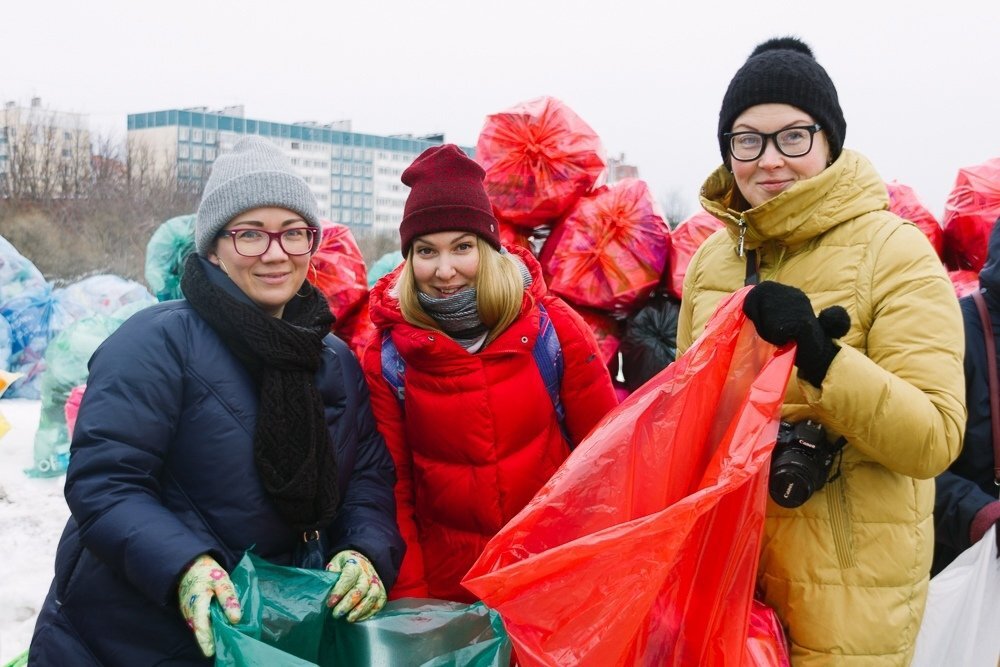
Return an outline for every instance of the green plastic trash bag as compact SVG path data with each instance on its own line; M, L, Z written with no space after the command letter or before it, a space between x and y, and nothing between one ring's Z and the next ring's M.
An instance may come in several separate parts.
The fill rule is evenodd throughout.
M139 300L125 304L110 314L96 313L72 323L50 341L44 353L45 370L41 373L40 388L41 407L39 422L34 441L34 467L25 471L29 477L51 477L64 474L68 466L71 434L67 425L65 413L65 404L72 390L77 386L86 383L88 376L88 363L96 348L127 319L136 312L150 305L151 301Z
M146 281L157 300L162 301L182 298L180 283L184 262L189 254L195 250L194 229L196 215L190 214L168 219L157 228L148 242L146 250L145 273Z
M4 667L26 667L28 663L28 652L26 649L23 653L13 659L9 662L4 665Z
M248 553L231 574L243 609L242 621L234 626L228 623L218 605L213 603L212 616L217 666L234 667L265 665L276 667L342 667L348 665L371 665L391 667L508 667L510 659L511 645L498 614L481 603L471 605L434 600L407 599L391 602L373 618L356 624L333 618L324 602L338 575L324 571L298 569L273 565Z
M372 288L379 279L385 275L392 272L404 259L400 251L396 250L385 254L378 258L368 270L368 287Z

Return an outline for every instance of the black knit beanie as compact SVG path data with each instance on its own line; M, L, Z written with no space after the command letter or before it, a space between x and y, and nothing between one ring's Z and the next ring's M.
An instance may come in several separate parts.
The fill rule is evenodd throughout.
M808 113L821 125L830 146L832 159L836 159L841 152L846 132L846 123L838 99L836 88L824 68L817 63L810 48L803 42L793 37L771 38L758 45L732 79L725 94L719 116L718 137L723 161L728 162L729 155L728 144L722 134L731 131L735 119L747 109L758 104L779 103L788 104Z

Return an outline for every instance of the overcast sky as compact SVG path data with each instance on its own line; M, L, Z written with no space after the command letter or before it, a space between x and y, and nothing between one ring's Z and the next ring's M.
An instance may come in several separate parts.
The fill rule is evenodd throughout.
M1000 4L997 0L788 2L527 0L415 0L233 1L227 0L111 1L5 1L0 22L0 98L24 103L37 94L48 108L89 114L93 128L124 131L126 114L172 108L244 104L247 117L283 122L352 120L354 131L378 134L444 132L448 141L474 146L486 116L542 94L562 99L600 135L609 154L624 153L661 200L679 197L688 213L695 211L699 186L720 161L715 134L720 102L729 80L758 42L775 35L795 34L805 40L836 83L847 122L846 147L866 153L884 178L910 184L939 219L958 169L1000 156Z

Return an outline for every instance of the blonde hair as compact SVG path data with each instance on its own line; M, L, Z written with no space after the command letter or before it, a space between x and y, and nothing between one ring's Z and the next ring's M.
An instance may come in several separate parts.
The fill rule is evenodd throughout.
M492 341L510 326L519 316L525 291L523 279L516 261L512 255L501 253L477 235L477 248L479 256L479 264L476 278L477 308L480 319L489 331L487 342ZM405 320L411 324L426 329L442 331L435 320L423 309L417 297L418 290L412 267L413 247L412 245L396 284L396 290L401 312Z

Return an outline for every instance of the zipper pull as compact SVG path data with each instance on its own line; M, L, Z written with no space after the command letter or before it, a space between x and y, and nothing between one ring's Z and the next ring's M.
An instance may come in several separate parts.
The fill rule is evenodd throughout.
M745 237L747 229L747 226L742 216L739 221L739 232L737 248L737 253L740 258L744 257L744 249Z

